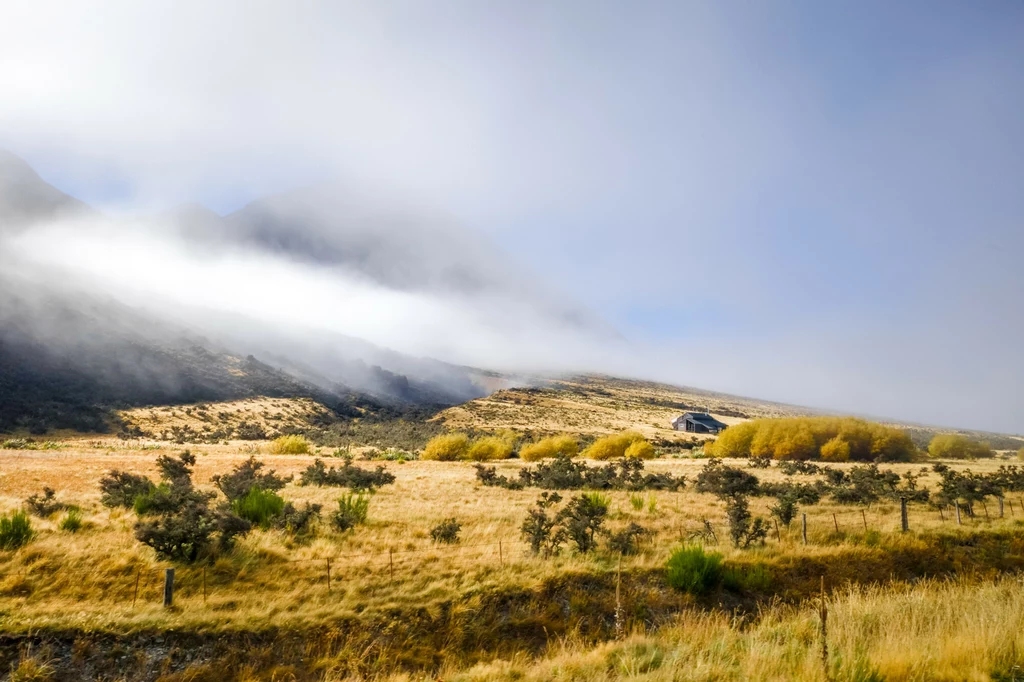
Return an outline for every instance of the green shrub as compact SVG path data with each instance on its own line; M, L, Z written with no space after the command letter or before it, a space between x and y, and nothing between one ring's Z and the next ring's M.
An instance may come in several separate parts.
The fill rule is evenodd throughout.
M83 527L83 516L80 509L72 506L68 508L66 513L59 523L59 529L66 532L75 533Z
M229 474L213 476L211 480L224 494L231 502L245 497L252 489L257 488L266 491L274 491L282 489L293 477L281 478L272 470L265 473L261 473L264 463L251 456L248 460L239 465Z
M437 543L452 544L457 543L459 539L458 535L461 529L461 525L454 516L444 520L433 528L430 533L432 540Z
M431 439L425 447L421 458L425 460L448 461L453 461L467 458L469 451L469 437L464 433L440 434Z
M9 516L0 516L0 549L7 550L17 549L28 543L34 536L29 518L23 511L18 511Z
M281 514L285 505L284 499L271 490L265 490L253 486L244 497L233 500L231 506L234 513L238 516L264 529L269 528L273 519Z
M350 493L338 499L339 508L332 516L332 523L339 530L344 532L359 524L365 523L368 515L369 498L361 494Z
M314 522L320 518L322 508L321 504L308 503L302 508L295 507L292 503L287 502L275 521L275 526L286 531L298 539L306 539L313 535Z
M581 553L586 553L596 548L596 534L601 531L604 520L608 512L609 504L608 496L594 492L583 494L573 499L558 513L557 518L560 525L560 529L568 540L575 544L577 551Z
M530 512L521 527L522 536L529 543L533 553L548 556L557 551L562 540L561 535L555 532L558 521L557 516L548 514L548 508L560 502L562 498L558 493L543 492Z
M667 583L675 589L695 595L701 595L707 593L719 584L722 578L722 555L718 553L706 554L701 546L687 546L674 551L667 562Z
M115 507L132 508L137 497L148 493L155 487L152 481L146 477L121 471L114 470L109 472L100 480L101 500L103 505L111 508Z
M650 536L652 532L635 523L630 523L625 529L615 532L610 533L608 537L608 547L611 552L626 555L630 555L634 554L638 551L640 541Z
M342 467L338 468L333 467L327 468L321 459L316 459L300 476L300 484L305 485L348 487L353 490L367 490L371 491L380 486L390 484L395 481L395 476L389 472L382 466L378 466L373 472L353 465L350 457L346 458Z
M41 518L47 518L56 512L65 509L68 505L56 500L55 491L48 487L44 487L42 495L34 494L25 500L26 505L33 514Z
M300 454L308 454L310 449L310 444L302 435L285 435L277 438L270 443L270 452L273 454L287 454L291 455Z

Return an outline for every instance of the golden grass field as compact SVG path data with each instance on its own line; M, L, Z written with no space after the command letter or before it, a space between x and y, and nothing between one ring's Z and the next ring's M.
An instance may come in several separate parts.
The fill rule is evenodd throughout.
M799 519L762 545L741 551L729 545L723 502L691 487L705 460L665 457L645 462L648 471L687 475L688 486L680 492L644 492L642 509L635 509L627 492L614 492L607 527L616 531L634 521L654 532L637 555L621 559L603 548L589 555L532 556L519 529L540 491L481 486L470 462L383 462L398 479L371 497L368 523L343 534L323 520L311 541L300 543L278 530L255 530L210 563L177 566L175 607L166 610L160 603L165 562L134 538L135 513L100 505L98 481L113 468L157 478L156 457L189 449L198 456L193 477L198 487L213 490L210 479L255 456L281 475L297 475L319 456L339 466L328 447L308 455L271 455L268 442L234 441L200 445L65 434L52 450L0 450L0 515L12 512L45 486L84 510L86 526L74 535L58 529L59 516L32 520L37 537L19 551L0 551L0 634L39 645L1 663L12 668L11 680L58 680L54 665L70 656L104 679L215 680L678 680L951 680L1024 679L1024 589L1018 571L1024 568L1024 497L1010 496L1001 519L993 503L958 527L952 515L923 504L910 504L910 533L901 533L898 502L849 507L827 501L800 509L808 515L808 545L801 542ZM447 427L600 434L633 428L653 439L683 439L667 425L684 404L733 423L743 418L797 414L782 406L702 393L689 394L653 384L592 378L564 382L554 391L508 390L440 413ZM264 398L205 406L136 409L122 416L155 436L172 427L253 422L271 432L308 425L324 409L312 401ZM666 558L708 519L719 537L712 549L739 571L770 575L771 586L700 599L668 589L663 576ZM287 501L322 503L327 516L346 489L303 487L292 481L280 493ZM823 667L815 597L822 577L828 593L830 655ZM436 545L428 534L435 524L453 515L463 525L458 545ZM934 490L938 479L927 462L883 464L881 468L921 473L919 484ZM949 463L955 468L986 472L1012 461L997 459ZM123 651L132 663L95 663L109 646ZM491 464L508 477L528 463L506 459ZM766 517L773 498L750 498L753 513ZM154 635L191 638L188 644L156 646ZM764 481L789 479L774 468L751 470Z

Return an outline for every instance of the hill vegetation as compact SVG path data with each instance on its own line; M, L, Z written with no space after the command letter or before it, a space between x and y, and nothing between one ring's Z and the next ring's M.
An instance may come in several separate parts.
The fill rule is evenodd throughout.
M857 461L910 461L918 451L912 439L900 429L859 419L821 416L774 419L759 419L732 426L718 436L714 444L705 448L716 457L750 457L780 460L797 460L820 459L834 462Z

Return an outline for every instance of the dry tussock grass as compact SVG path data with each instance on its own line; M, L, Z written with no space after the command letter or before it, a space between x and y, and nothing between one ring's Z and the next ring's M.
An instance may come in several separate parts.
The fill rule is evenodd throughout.
M606 554L579 557L568 554L549 560L533 558L519 538L519 527L540 491L479 487L471 463L417 461L387 465L398 479L372 497L368 524L342 535L324 525L310 544L298 544L279 531L254 531L206 570L208 600L203 603L201 567L179 568L179 610L168 612L158 607L161 562L133 537L134 513L101 507L97 482L106 471L117 468L156 477L155 458L162 450L133 450L113 439L77 442L60 451L6 451L0 480L0 511L7 513L45 485L56 489L58 499L82 506L88 526L74 536L57 530L58 517L33 521L39 538L17 552L0 554L0 604L7 629L18 630L52 625L89 629L132 629L144 627L261 628L272 625L312 624L341 615L367 617L396 608L438 608L442 602L480 591L532 586L565 573L610 570L611 558ZM717 499L687 490L678 493L654 492L655 509L632 510L627 492L612 492L611 529L618 529L634 521L654 531L654 539L625 564L629 571L660 571L669 550L706 518L714 522L727 557L769 561L800 557L825 557L862 548L861 510L827 503L804 509L810 517L810 546L800 545L798 522L763 548L741 552L725 547L724 508ZM206 445L191 448L197 455L194 480L207 489L212 475L226 473L249 456L240 446ZM281 493L288 501L321 503L329 512L343 489L298 487L293 481ZM865 511L870 529L899 535L899 504L882 503ZM429 536L430 527L453 515L462 523L461 543L452 547L434 545ZM262 461L281 475L297 474L315 459L306 455L264 455ZM911 506L913 530L953 529L953 522L924 507ZM649 470L687 474L691 482L703 464L700 460L666 459L647 462ZM973 528L1020 529L1024 511L1011 518L967 521ZM499 473L514 475L523 462L498 462ZM769 499L752 499L754 513L766 515ZM130 606L136 576L141 576L139 604ZM326 557L332 557L332 590L326 590ZM775 468L756 472L767 480L784 478ZM919 470L921 465L895 464L895 471ZM996 462L972 463L975 470L998 466ZM842 534L834 533L832 513L836 512ZM165 446L163 452L179 451L180 447ZM933 473L922 481L934 483Z

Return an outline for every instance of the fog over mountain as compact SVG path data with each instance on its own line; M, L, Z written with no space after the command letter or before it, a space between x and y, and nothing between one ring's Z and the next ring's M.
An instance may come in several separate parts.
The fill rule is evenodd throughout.
M344 407L356 394L393 404L451 404L484 394L494 386L467 365L514 370L500 361L527 331L538 354L542 343L577 343L615 336L585 312L545 295L483 240L435 216L391 208L323 185L254 202L227 217L195 205L143 216L106 215L46 184L23 160L5 151L0 157L0 364L5 395L31 397L22 411L31 413L41 400L110 404L228 398L260 392L281 395L311 394Z

